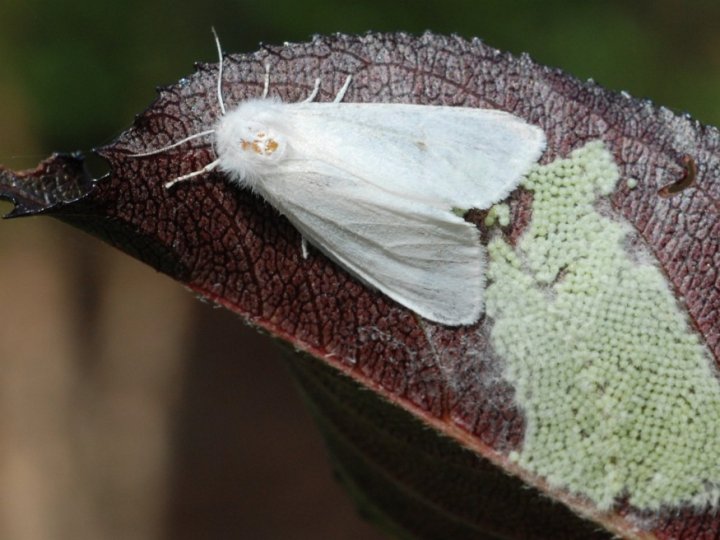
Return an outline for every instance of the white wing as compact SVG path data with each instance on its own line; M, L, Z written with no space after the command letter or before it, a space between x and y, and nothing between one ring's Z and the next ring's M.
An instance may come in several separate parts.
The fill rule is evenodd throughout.
M277 174L257 184L258 191L290 220L310 242L354 275L425 318L449 325L470 324L478 320L482 310L484 281L484 250L480 243L476 228L452 213L379 189L348 173L327 168L320 172Z
M425 318L450 325L469 324L478 320L483 307L484 253L476 229L453 213L451 209L488 208L511 192L545 148L543 131L508 113L473 108L388 104L304 103L290 104L268 101L253 101L244 103L224 117L216 133L220 169L229 172L239 185L250 185L290 219L307 239L352 273ZM248 143L246 133L256 138ZM244 165L252 158L252 169Z
M283 105L283 123L287 128L291 159L300 159L311 171L313 162L321 161L332 165L384 190L406 197L410 194L437 207L468 209L472 207L484 209L506 197L519 183L530 167L538 160L545 148L545 136L542 130L511 114L501 111L474 108L401 104L294 103ZM295 163L301 170L305 165Z

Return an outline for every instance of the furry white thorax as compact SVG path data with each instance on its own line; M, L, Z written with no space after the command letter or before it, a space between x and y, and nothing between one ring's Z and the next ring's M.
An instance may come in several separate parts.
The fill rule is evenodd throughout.
M217 123L215 128L215 148L218 158L218 169L225 173L238 185L253 187L254 183L264 176L271 175L279 162L284 158L288 151L287 126L283 123L282 112L283 104L277 99L260 98L245 101L222 117Z

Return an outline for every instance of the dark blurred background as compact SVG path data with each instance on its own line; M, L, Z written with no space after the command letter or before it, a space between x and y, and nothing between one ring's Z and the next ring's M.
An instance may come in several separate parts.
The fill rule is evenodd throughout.
M0 538L12 540L89 539L375 539L383 536L357 516L353 504L334 480L323 444L287 373L279 346L242 325L233 315L197 301L178 284L97 241L52 220L37 218L0 223ZM706 124L720 124L720 4L716 0L592 1L414 1L360 0L349 4L329 1L129 0L111 3L86 0L2 0L0 7L0 164L17 169L32 167L52 151L88 150L113 140L153 100L155 86L172 83L191 72L193 61L216 61L210 26L216 27L226 52L253 51L259 42L304 41L314 33L382 31L435 32L482 37L488 44L516 53L527 51L537 61L692 115ZM88 165L99 175L105 167L97 158ZM12 207L0 202L3 213Z

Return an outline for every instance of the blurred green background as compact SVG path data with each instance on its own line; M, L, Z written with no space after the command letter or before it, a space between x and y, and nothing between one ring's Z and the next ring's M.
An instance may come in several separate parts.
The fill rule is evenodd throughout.
M321 538L373 539L381 536L361 520L333 480L322 443L272 345L226 313L197 302L177 284L91 238L51 220L41 218L0 223L0 538L14 540L121 538ZM255 51L259 42L305 41L314 33L385 31L455 33L465 37L479 36L495 47L515 53L526 51L539 62L684 112L707 124L720 124L720 4L715 0L594 1L370 0L343 3L329 1L131 0L110 3L85 0L3 0L0 4L0 164L16 169L31 167L53 151L87 150L112 141L154 98L154 87L172 83L191 72L193 61L216 61L210 26L216 27L226 52ZM92 170L103 170L94 160Z

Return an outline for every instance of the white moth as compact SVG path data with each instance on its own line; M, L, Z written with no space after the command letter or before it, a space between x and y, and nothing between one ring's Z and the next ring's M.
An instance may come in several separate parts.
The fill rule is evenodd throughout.
M546 148L544 131L511 114L495 110L460 107L380 103L340 103L350 82L349 77L333 103L312 103L319 87L319 79L311 96L303 102L287 103L267 97L269 81L267 71L262 98L248 99L226 113L221 91L223 57L216 35L220 63L217 92L222 115L213 128L160 149L133 156L140 157L159 153L198 137L211 136L217 159L199 170L165 183L167 187L217 168L234 184L260 194L293 224L307 240L350 273L426 319L448 325L473 324L483 311L485 252L476 227L460 218L457 210L486 209L509 195Z

